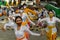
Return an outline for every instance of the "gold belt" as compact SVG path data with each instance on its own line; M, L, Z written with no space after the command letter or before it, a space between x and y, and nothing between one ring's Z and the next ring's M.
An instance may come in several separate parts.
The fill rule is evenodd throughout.
M47 28L51 29L55 27L56 26L47 26Z

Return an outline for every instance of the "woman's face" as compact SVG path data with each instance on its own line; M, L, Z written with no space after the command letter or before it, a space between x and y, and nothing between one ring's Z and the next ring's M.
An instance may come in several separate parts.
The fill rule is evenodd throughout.
M51 10L49 13L49 17L53 17L54 15L54 14Z
M22 19L21 18L17 18L16 21L17 24L21 24L22 23Z
M25 9L27 6L24 6Z

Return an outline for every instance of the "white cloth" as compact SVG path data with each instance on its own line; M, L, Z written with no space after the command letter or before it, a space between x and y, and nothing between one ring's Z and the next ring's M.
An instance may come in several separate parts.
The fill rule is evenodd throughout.
M51 21L49 17L45 18L44 18L39 21L41 22L42 21L46 21L48 26L55 26L55 22L56 24L56 21L60 22L60 19L59 19L55 17L51 18L53 19ZM57 32L57 31L56 27L55 27L53 28L52 29L52 34L56 32ZM45 30L48 32L49 28L47 27Z
M40 34L34 33L29 30L26 26L27 25L23 26L22 24L19 30L17 30L17 24L13 23L11 24L5 24L4 26L5 30L7 26L9 26L13 28L15 32L15 34L17 38L21 38L25 36L24 35L25 31L26 31L32 35L39 36L40 36Z
M59 19L55 17L51 18L53 19L51 21L49 17L45 18L44 18L39 21L41 22L42 21L46 21L48 25L53 26L55 25L56 21L59 22L60 22L60 19Z
M57 31L56 27L54 28L52 28L52 34L56 33ZM46 32L49 32L49 28L45 28Z

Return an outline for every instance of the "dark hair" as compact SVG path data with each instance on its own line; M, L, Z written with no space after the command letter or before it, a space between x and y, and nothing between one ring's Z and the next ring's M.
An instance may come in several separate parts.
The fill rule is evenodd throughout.
M19 8L20 9L24 6L22 5L20 5Z
M27 6L24 2L23 6Z
M19 16L17 16L15 17L15 21L16 23L16 19L19 18L22 20L23 19Z
M6 10L6 8L2 9L5 10Z
M48 15L50 11L54 13L53 14L55 13L51 10L49 10L48 13Z

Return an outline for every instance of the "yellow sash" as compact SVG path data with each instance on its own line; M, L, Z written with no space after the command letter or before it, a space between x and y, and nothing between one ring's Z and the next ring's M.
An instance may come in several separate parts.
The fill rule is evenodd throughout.
M50 39L51 40L52 40L52 28L56 27L54 26L48 26L49 31L49 35L48 35Z

